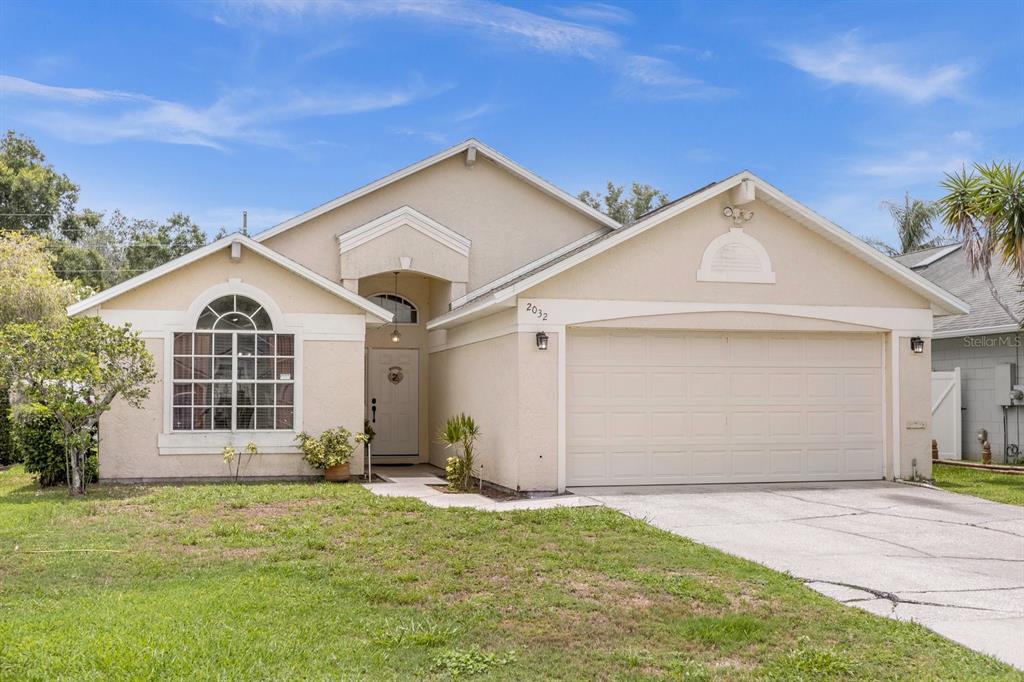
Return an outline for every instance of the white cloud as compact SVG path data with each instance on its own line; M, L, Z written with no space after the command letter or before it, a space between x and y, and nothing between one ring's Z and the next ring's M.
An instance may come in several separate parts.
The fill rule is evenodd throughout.
M713 99L733 94L731 90L710 85L699 79L688 77L680 73L673 63L660 58L640 55L629 55L623 62L623 74L634 84L625 88L633 94L640 94L653 99L675 100L686 99Z
M512 43L525 49L578 58L612 65L621 77L631 82L625 90L631 95L663 100L704 99L729 94L729 90L709 85L700 80L682 76L671 62L654 57L631 53L624 48L622 38L612 31L585 23L622 23L633 18L627 10L608 4L567 5L552 8L573 21L560 20L487 0L393 0L382 2L368 2L360 0L255 0L248 3L229 2L222 5L216 19L224 23L253 22L270 30L280 30L283 25L312 17L320 21L332 17L348 20L401 17L445 26L464 28L478 36ZM698 60L710 58L710 52L697 53Z
M933 179L937 183L945 174L970 164L966 157L952 152L923 149L909 151L897 156L865 161L855 164L852 170L858 175L874 177L893 184L921 182Z
M619 24L630 24L634 19L633 13L624 8L609 4L596 2L594 3L557 5L551 6L555 12L574 21L594 23Z
M618 48L621 41L616 35L600 28L554 19L516 8L482 0L394 0L383 2L367 2L362 0L255 0L248 3L227 2L223 4L216 18L225 23L247 20L256 21L267 27L278 27L281 21L300 19L311 15L321 17L334 15L354 19L365 19L381 17L404 17L453 26L468 28L493 37L514 40L539 51L570 54L593 59L603 50Z
M271 146L291 146L274 126L288 121L314 117L348 115L398 107L439 92L447 87L430 89L420 83L408 87L369 92L329 87L312 94L294 90L270 94L254 90L237 91L224 95L205 107L154 98L148 95L96 89L57 87L10 76L0 76L0 91L7 101L9 111L14 98L28 101L25 118L57 135L76 142L99 143L123 139L137 139L224 149L231 141L244 141Z
M781 48L783 61L809 74L833 84L848 84L874 88L916 103L931 101L940 98L957 98L960 94L963 83L969 72L965 65L947 64L932 68L923 73L913 73L911 68L899 62L892 48L882 45L869 45L862 42L855 32L850 32L823 43L814 45L789 45Z

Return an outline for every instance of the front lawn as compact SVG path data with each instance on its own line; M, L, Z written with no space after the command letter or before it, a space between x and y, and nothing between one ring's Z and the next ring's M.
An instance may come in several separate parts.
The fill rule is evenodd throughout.
M39 491L19 468L0 474L0 679L274 679L416 679L476 675L502 679L825 679L1022 679L1013 669L952 643L916 625L886 620L829 600L781 574L657 530L604 508L505 513L434 509L414 500L376 497L357 485L299 484L94 487L86 500L71 500L63 490Z
M1024 474L1004 473L958 466L937 464L933 468L933 475L935 484L950 491L983 498L993 501L1017 505L1024 505Z

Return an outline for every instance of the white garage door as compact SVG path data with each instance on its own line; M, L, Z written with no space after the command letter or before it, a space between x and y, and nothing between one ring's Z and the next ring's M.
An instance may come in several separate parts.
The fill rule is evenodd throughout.
M567 480L570 485L601 485L880 479L883 471L883 343L880 334L786 334L618 330L572 330L567 349Z

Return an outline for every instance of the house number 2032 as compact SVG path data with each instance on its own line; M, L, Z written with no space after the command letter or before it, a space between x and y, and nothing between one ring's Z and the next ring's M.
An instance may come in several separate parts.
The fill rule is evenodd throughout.
M531 303L525 303L525 309L527 312L532 314L542 321L546 321L549 315L537 306Z

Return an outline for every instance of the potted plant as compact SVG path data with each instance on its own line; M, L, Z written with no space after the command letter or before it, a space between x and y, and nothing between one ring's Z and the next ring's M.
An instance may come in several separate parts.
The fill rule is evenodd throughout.
M311 436L305 432L299 433L296 438L303 453L303 459L314 468L323 470L327 481L346 481L350 479L349 463L355 447L352 441L352 434L345 427L337 427L323 431L318 437Z

